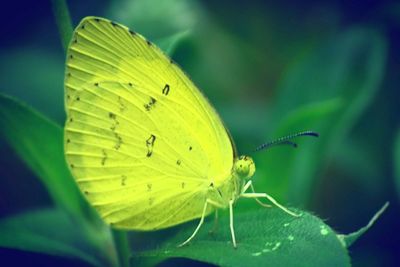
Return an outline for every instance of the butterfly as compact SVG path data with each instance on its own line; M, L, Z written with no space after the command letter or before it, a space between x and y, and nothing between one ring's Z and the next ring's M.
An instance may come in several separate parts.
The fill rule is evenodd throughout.
M66 159L70 170L79 187L89 202L106 222L115 228L148 231L162 229L200 218L198 225L191 236L180 245L184 245L192 240L202 225L206 216L221 208L229 208L232 243L236 247L233 219L233 204L240 198L254 198L263 205L259 198L265 198L289 214L298 216L278 203L266 193L255 193L251 179L255 171L255 165L251 157L238 155L233 140L218 114L206 98L174 61L167 56L155 45L139 34L118 23L100 17L85 17L74 31L67 53L65 75L65 103L67 115L64 138Z

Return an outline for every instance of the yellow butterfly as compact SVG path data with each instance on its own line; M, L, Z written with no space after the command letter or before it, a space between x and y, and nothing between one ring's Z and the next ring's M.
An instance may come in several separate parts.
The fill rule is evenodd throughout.
M65 101L67 116L64 139L66 158L74 178L87 199L106 222L116 228L142 230L157 230L200 218L200 222L193 233L182 245L187 244L196 235L206 216L220 208L230 208L230 227L233 245L237 247L233 222L233 205L240 197L253 198L263 205L257 198L266 198L289 214L296 216L265 193L255 193L250 179L256 170L253 160L247 156L238 156L233 142L221 119L205 97L179 67L157 47L140 35L119 24L103 18L85 17L75 30L67 52L65 76Z

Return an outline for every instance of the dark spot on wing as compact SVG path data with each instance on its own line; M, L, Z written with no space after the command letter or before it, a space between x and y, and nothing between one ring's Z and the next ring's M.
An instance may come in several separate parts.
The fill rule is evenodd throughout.
M70 164L70 167L73 168L74 168L74 164Z
M121 185L124 186L126 185L126 182L127 176L123 175L121 177Z
M70 143L70 139L66 139L68 140L65 142Z
M88 191L84 191L84 194L87 195L90 193Z
M150 183L148 183L147 186L147 191L150 192L152 188L152 184Z
M177 160L176 164L179 165L181 165L181 160Z
M81 27L81 29L85 29L85 25L83 24Z
M72 54L68 56L70 57L68 58L73 59L73 55Z
M154 201L154 197L150 197L149 200L149 205L152 205Z
M148 40L146 40L146 43L150 46L153 44Z
M185 183L183 181L181 184L181 188L184 189L185 185Z
M96 23L97 22L100 22L100 19L99 18L95 18Z
M150 97L150 101L146 104L144 104L145 109L148 111L149 111L154 108L155 104L156 104L157 100L152 97Z
M153 151L154 143L156 139L156 135L155 137L152 133L151 135L146 141L147 151L148 149L147 154L146 156L149 157L152 155Z
M119 150L120 146L121 148L122 142L123 144L122 138L118 133L114 132L115 138L116 136L117 141L114 147L116 150Z
M132 83L130 82L127 84L131 87L132 87Z
M69 119L69 122L73 122L73 118L71 116Z
M99 83L97 82L93 84L97 87L99 86Z
M115 120L116 118L116 114L115 114L111 112L109 112L109 118Z
M209 186L212 187L214 187L214 185L212 181Z
M192 150L192 146L190 146L189 149L190 152Z
M120 106L120 111L121 113L124 112L125 108L126 110L126 105L124 104L122 99L121 96L118 96L118 102Z
M118 24L112 21L111 20L111 25L115 27L120 26Z
M117 120L116 115L115 113L109 112L109 118L114 121L113 122L110 127L110 130L113 131L114 135L116 139L116 143L114 147L117 151L120 148L122 143L123 143L122 138L119 134L115 131L117 126L119 125L119 121Z
M80 97L78 95L76 98L76 101L80 101Z
M166 84L162 91L162 92L164 95L168 95L170 88L171 87L167 84Z
M101 165L104 166L107 159L107 155L104 149L102 149L102 151L103 157L101 161Z
M130 30L129 29L129 33L133 36L137 35L136 34L134 31Z

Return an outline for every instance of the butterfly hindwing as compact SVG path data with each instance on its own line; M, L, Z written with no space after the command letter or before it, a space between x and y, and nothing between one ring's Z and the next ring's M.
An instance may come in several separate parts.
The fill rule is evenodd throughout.
M67 159L71 170L80 187L90 202L106 220L118 227L146 230L168 227L200 216L204 205L206 192L210 181L224 181L230 174L234 156L234 149L227 132L217 114L205 98L181 70L153 44L123 26L104 19L89 17L82 21L76 29L68 50L65 78L67 119L65 130L65 144Z

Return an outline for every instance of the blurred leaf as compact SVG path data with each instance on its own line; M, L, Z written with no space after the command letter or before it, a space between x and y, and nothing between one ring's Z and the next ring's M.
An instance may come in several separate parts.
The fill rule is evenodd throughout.
M110 11L107 16L130 27L134 30L142 34L151 40L155 40L171 36L191 29L197 21L200 15L201 9L197 1L191 0L192 1L172 0L168 1L148 0L141 0L131 1L125 0L123 1L115 1L111 2Z
M68 8L65 0L52 0L52 6L54 17L55 17L59 32L62 44L65 51L66 51L71 38L73 29L72 26Z
M353 138L344 140L338 144L335 150L332 154L332 159L335 167L344 171L346 178L345 177L346 184L356 184L360 192L364 192L366 195L379 195L382 189L383 184L382 181L382 170L376 158L378 156L375 151L371 151L371 149L360 136L359 138L355 139ZM352 136L358 136L356 134Z
M111 229L112 234L114 243L118 257L119 265L121 267L126 267L130 266L130 247L128 239L128 232L125 230Z
M0 87L0 91L5 94L11 95L20 99L57 122L62 122L65 117L64 107L59 103L63 103L63 95L64 55L55 53L48 49L39 48L28 46L22 46L7 51L7 53L0 54ZM24 70L22 75L20 70Z
M263 160L260 167L266 178L263 186L279 198L288 197L293 204L300 205L306 204L311 195L317 171L324 164L331 153L352 127L376 94L383 76L386 57L386 43L380 34L374 31L360 28L354 28L334 38L295 64L288 72L281 85L277 102L272 111L271 120L271 129L275 129L274 137L310 128L321 133L317 145L310 149L302 145L289 160L285 157L277 157L276 149L269 151ZM285 122L292 119L282 119L297 112L302 106L330 100L339 98L342 104L340 109L317 121L312 116L313 111L309 113L312 124L304 120L304 124ZM281 186L275 187L271 183L277 183Z
M168 37L163 38L156 41L155 42L161 49L163 51L172 58L172 54L173 55L178 44L189 35L189 31L184 31L182 32L178 32Z
M87 228L63 211L58 209L48 209L39 211L29 212L0 220L0 247L11 248L26 251L42 253L64 257L80 259L94 266L117 266L115 260L116 258L113 250L108 247L106 242L100 243L88 241L87 236L88 235ZM97 232L97 241L102 238L107 239L106 232Z
M342 240L344 245L347 247L351 246L354 242L360 238L364 233L372 227L375 222L383 213L389 205L389 202L386 202L382 208L375 214L366 226L361 228L357 231L346 235L338 235L341 240Z
M397 188L397 193L400 200L400 130L398 130L397 135L395 140L394 151L394 164L393 162L394 167L395 181Z
M264 209L255 212L242 213L235 215L235 230L238 248L234 249L231 242L231 236L229 230L228 216L223 217L220 222L221 227L217 233L212 235L208 233L215 223L211 220L205 223L190 245L179 248L177 246L191 235L195 227L186 227L173 238L156 249L134 253L133 259L140 262L143 266L152 265L168 258L179 257L188 258L222 266L350 266L349 258L346 250L342 245L335 232L320 219L304 212L301 217L293 217L276 208Z
M85 216L87 205L83 199L65 163L63 147L63 133L62 128L27 106L10 97L0 94L0 122L1 134L29 167L41 180L48 190L55 203L61 207L78 216Z

